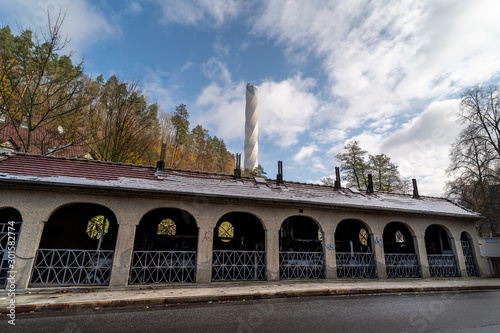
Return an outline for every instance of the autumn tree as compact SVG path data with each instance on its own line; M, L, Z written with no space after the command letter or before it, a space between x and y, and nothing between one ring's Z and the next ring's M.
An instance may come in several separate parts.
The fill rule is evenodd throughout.
M12 32L8 26L0 29L0 110L3 122L0 127L11 130L16 141L20 143L19 150L25 152L34 152L44 154L52 154L73 144L77 140L80 121L81 111L89 105L90 101L86 93L85 76L83 70L83 60L73 65L72 58L72 53L65 55L58 55L68 47L68 41L62 37L61 28L65 16L60 14L54 21L49 14L47 30L41 36L26 29L16 36Z
M159 141L158 105L149 103L147 99L136 82L120 80L114 74L105 83L102 76L97 77L96 83L97 96L94 101L92 109L88 113L86 130L92 139L92 146L98 152L102 159L107 161L152 164L143 160L149 150L154 150Z
M498 199L500 194L500 93L497 87L489 87L475 86L466 91L462 96L459 114L459 121L464 127L451 148L450 157L451 163L446 173L453 179L446 184L446 191L449 197L468 208L483 214L486 218L476 225L479 235L500 234L500 203Z

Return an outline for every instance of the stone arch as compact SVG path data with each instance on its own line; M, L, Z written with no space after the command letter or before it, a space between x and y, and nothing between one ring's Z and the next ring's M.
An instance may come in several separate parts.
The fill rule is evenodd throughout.
M323 252L322 239L322 229L318 222L311 217L295 215L289 217L284 220L280 227L279 234L280 235L279 240L280 251L312 252Z
M264 225L260 219L255 214L244 212L230 212L222 216L218 221L214 229L214 233L213 250L234 250L257 251L265 251L265 234ZM231 231L223 232L221 225L225 222L229 222L233 229L231 235Z
M231 212L222 216L218 221L214 229L212 260L212 281L258 280L266 280L265 239L265 232L262 221L254 215L249 213L235 212Z
M115 214L108 208L101 205L90 203L71 203L61 206L53 212L45 224L39 247L43 249L67 249L90 250L96 250L99 246L101 250L114 250L118 231L118 226ZM89 225L89 221L96 216L104 216L110 224L105 233L103 239L97 238L91 238L87 233Z
M113 257L118 231L118 226L115 214L108 208L102 205L90 203L72 203L61 206L53 212L44 226L39 247L35 259L31 277L31 285L36 286L94 285L108 285L110 280Z
M476 258L477 258L474 247L474 244L471 236L467 231L463 231L460 238L461 242L462 252L464 256L466 270L469 277L479 277L480 275L479 269Z
M426 250L428 255L447 254L453 254L453 245L451 239L451 232L444 226L436 224L431 224L426 228L425 233L425 240Z
M175 208L157 208L146 213L141 219L136 230L134 246L134 250L147 250L151 251L170 250L191 250L196 251L197 246L198 230L197 222L192 214L184 210ZM163 234L161 228L162 221L170 220L169 224L173 222L175 226L175 233Z
M451 234L447 228L441 225L435 224L430 224L425 231L425 243L429 268L429 270L431 277L438 277L461 276L458 268L456 254L454 250L454 245L450 236Z
M416 254L416 245L414 242L414 238L415 234L411 227L405 223L399 222L394 221L387 224L384 228L383 234L384 252L386 254L394 254L398 253L405 254ZM402 237L396 237L402 234Z
M373 247L372 232L368 225L364 222L360 220L356 219L343 219L337 226L335 233L335 248L337 252L373 252ZM368 236L366 239L366 245L360 238L360 234L364 228Z
M337 278L373 278L377 276L376 264L373 249L373 236L369 227L363 221L354 219L345 219L338 224L335 233L335 248L336 252Z
M383 238L386 268L388 278L413 278L422 276L420 264L417 253L417 247L413 230L407 224L400 222L390 222L384 227Z
M323 248L323 234L319 223L311 217L299 215L294 215L285 219L281 225L279 231L280 267L279 275L281 279L317 279L326 278L324 253Z

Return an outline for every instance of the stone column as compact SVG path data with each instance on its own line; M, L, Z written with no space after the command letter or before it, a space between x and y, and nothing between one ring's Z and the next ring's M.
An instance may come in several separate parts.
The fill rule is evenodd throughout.
M416 253L417 253L421 268L423 278L431 278L430 273L428 261L427 257L427 253L425 243L425 236L423 235L416 235L418 236L414 236L414 242L416 245Z
M374 257L376 261L377 275L379 279L387 279L387 272L385 258L385 251L384 253L382 234L379 233L375 234L369 235L371 236L374 252Z
M214 228L199 227L198 240L197 262L196 275L196 283L211 283L212 264L213 242L214 232Z
M336 254L334 234L334 230L327 229L325 228L323 235L324 253L325 259L326 279L337 279L336 264Z
M17 245L15 259L15 267L11 269L10 276L15 281L16 289L19 290L27 289L29 284L32 270L33 269L34 261L39 246L45 222L39 221L32 222L24 220L22 224Z
M115 247L112 271L111 273L110 286L127 286L129 278L131 262L133 253L134 244L136 228L135 224L131 225L127 224L119 224L117 238Z
M278 281L279 279L279 229L265 229L266 245L265 244L266 257L267 279L269 281Z

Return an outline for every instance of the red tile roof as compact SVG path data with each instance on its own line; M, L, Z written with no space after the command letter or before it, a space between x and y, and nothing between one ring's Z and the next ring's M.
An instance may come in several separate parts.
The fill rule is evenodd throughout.
M56 156L75 157L81 157L90 153L94 159L97 155L87 143L83 140L79 139L74 142L68 142L67 140L60 138L59 134L43 127L39 127L32 132L33 148L31 152L33 154L52 155ZM0 123L0 144L9 141L13 143L20 151L24 150L23 142L26 143L28 139L28 129L20 126L15 126L10 122L5 123ZM49 152L57 147L67 146L67 147L57 150L53 155Z
M477 218L478 214L467 210L445 199L440 198L422 197L422 201L407 195L377 192L371 195L353 192L348 189L336 190L329 186L288 182L283 186L278 186L275 181L267 179L265 184L257 184L253 178L244 178L240 181L230 175L182 170L165 169L163 176L156 176L154 166L147 166L57 157L51 157L18 153L0 159L0 183L21 181L40 184L82 186L90 187L94 186L105 187L112 189L132 190L216 197L235 198L286 203L296 203L375 210L397 211Z

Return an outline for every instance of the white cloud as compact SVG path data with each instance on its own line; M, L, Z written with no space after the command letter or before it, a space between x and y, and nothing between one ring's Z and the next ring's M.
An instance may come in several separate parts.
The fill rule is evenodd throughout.
M222 25L225 21L233 19L239 14L243 5L243 1L239 0L219 0L215 1L211 0L154 0L161 6L162 12L162 17L160 21L165 24L172 23L191 25L202 23L207 23L216 26Z
M231 84L231 74L226 65L222 62L213 57L206 62L202 64L202 68L204 75L211 79L216 79L221 81L226 84Z
M318 148L315 144L311 144L311 145L301 147L301 148L298 153L293 156L292 160L296 162L297 163L302 163L306 162L306 159L311 158L318 149Z
M416 177L422 185L422 193L430 195L442 195L444 191L444 184L446 180L445 170L449 165L449 156L450 146L458 135L462 127L456 122L459 103L459 99L431 103L425 111L408 122L399 130L390 135L380 143L380 151L389 156L399 167L400 172L403 176Z
M76 50L80 53L84 53L85 49L93 43L109 38L118 36L122 33L119 26L111 24L102 12L95 6L84 0L57 0L49 1L27 0L9 1L11 0L0 0L0 8L11 17L18 17L17 22L9 22L15 27L16 23L25 29L40 30L45 32L47 24L47 11L49 11L53 20L55 20L59 12L67 14L62 29L62 36L67 35L71 42L67 51L72 50Z
M254 32L275 39L288 50L284 54L302 54L312 53L321 58L331 84L331 95L342 100L346 106L343 115L335 122L336 128L351 129L359 128L368 122L384 119L390 120L403 110L415 106L416 102L424 103L444 97L474 83L483 82L500 73L500 45L496 42L500 36L500 27L497 23L500 3L493 0L486 0L470 2L409 0L397 2L377 1L355 1L335 2L325 1L307 2L290 0L285 2L268 1L260 16L254 24ZM377 129L382 133L392 128L388 126Z
M311 119L314 115L318 104L317 99L309 90L315 85L315 81L309 78L303 79L299 75L280 82L265 81L258 85L259 135L259 140L270 140L281 147L288 147L298 142L298 135L310 128ZM232 139L244 137L245 92L245 82L230 82L229 73L225 78L223 87L215 82L206 87L198 97L196 104L206 109L198 121L211 128L215 128L215 133L225 138Z

